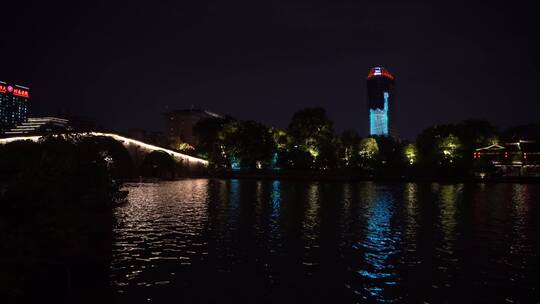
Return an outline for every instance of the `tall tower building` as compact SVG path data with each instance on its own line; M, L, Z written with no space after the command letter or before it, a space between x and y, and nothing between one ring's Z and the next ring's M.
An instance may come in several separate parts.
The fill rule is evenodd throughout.
M26 121L28 108L29 92L29 88L17 85L8 85L7 83L0 81L0 134L4 134L7 131Z
M373 67L368 71L367 82L368 106L369 111L370 135L381 136L389 136L391 132L391 115L393 106L394 84L395 77L386 69L382 67Z

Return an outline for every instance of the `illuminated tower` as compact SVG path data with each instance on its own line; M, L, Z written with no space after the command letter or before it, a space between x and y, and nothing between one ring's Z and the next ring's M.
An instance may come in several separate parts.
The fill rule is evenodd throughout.
M390 132L390 122L393 104L394 86L395 77L386 69L382 67L374 67L369 70L367 78L368 110L369 108L370 135L383 136L389 136Z
M28 107L29 93L29 88L17 85L12 86L0 81L0 135L7 131L26 121Z

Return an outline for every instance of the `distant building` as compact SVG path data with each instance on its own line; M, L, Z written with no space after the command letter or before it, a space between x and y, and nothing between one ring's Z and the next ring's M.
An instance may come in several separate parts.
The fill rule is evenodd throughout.
M391 133L391 123L394 95L394 85L395 77L386 69L382 67L374 67L369 70L367 78L367 88L369 116L369 134L377 136L389 136Z
M65 119L53 117L40 117L38 118L29 118L24 122L9 130L3 133L9 136L24 135L31 135L44 134L64 132L70 129L68 125L69 121Z
M495 174L505 176L540 176L540 141L519 140L519 141L492 145L476 149L473 156L478 169L476 171L481 174ZM490 168L493 172L488 172Z
M206 118L215 117L221 118L221 116L215 113L199 109L187 109L185 110L176 110L166 113L165 112L166 122L166 132L169 141L173 142L180 141L196 147L196 140L193 134L193 127L201 120Z
M26 121L28 109L29 93L29 89L30 88L18 85L10 85L4 82L0 81L0 134L3 134L18 125Z

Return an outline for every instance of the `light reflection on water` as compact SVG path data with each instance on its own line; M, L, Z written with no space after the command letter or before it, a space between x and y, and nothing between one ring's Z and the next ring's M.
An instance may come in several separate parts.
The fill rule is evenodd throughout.
M397 284L397 276L395 272L395 265L389 261L391 257L398 254L397 244L400 240L401 234L392 227L391 220L394 213L394 205L392 193L387 191L377 191L373 183L368 185L372 188L372 195L367 203L367 209L365 214L367 225L364 239L354 247L362 254L366 265L357 271L362 277L363 284L362 289L356 291L364 299L372 301L387 302L392 302L399 299L389 298L384 292L389 286Z
M353 183L336 183L240 180L189 179L171 182L131 184L126 187L129 191L128 203L116 210L118 220L111 272L111 281L116 291L116 301L122 303L169 303L172 298L174 302L195 303L239 302L286 303L292 302L341 303L490 303L503 302L526 303L540 300L538 287L539 255L539 218L540 186L512 184L430 184L414 183L380 184L371 182Z

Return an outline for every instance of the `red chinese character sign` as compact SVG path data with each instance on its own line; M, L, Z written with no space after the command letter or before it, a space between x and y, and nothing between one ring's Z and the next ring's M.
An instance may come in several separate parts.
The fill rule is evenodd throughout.
M0 93L10 93L14 95L15 96L26 98L29 98L29 90L27 89L22 88L18 87L14 87L10 85L7 85L0 83Z
M13 95L25 98L29 98L29 92L26 90L20 89L18 88L14 88L13 91Z

